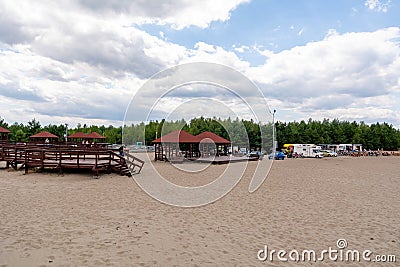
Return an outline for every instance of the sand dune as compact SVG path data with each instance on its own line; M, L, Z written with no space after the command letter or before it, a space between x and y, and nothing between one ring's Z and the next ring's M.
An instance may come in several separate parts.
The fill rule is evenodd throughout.
M93 179L90 174L67 173L62 176L52 173L32 173L24 176L22 171L0 170L0 266L298 266L302 263L272 261L260 262L256 253L267 245L269 249L299 250L312 249L320 251L329 247L337 248L336 241L340 238L347 239L349 249L370 250L377 254L393 254L400 260L400 157L380 157L376 158L357 158L303 159L276 161L267 180L256 192L249 194L248 187L256 162L250 162L243 178L229 194L214 203L199 208L181 208L165 205L155 200L142 191L132 178L105 173L98 179ZM224 166L212 166L195 177L173 168L168 163L156 162L155 167L171 181L183 185L198 186L212 181L212 175L223 172ZM340 266L344 264L326 260L322 262L312 262L314 266ZM145 178L147 169L151 166L148 162L140 175ZM383 266L395 266L395 263L387 263Z

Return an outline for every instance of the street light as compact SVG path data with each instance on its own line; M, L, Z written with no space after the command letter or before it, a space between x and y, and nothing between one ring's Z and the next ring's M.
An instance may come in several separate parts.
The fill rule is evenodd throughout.
M276 109L274 109L271 113L271 110L269 110L270 114L272 114L273 119L272 122L273 130L272 128L273 132L273 153L277 152L276 151L276 147L275 143L276 145L275 134L275 117Z
M65 126L66 130L65 131L65 141L67 145L68 139L68 125L66 122Z

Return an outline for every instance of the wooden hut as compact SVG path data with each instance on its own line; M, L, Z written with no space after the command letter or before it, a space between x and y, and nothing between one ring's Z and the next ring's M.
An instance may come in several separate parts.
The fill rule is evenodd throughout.
M88 139L99 140L104 140L107 138L101 135L96 132L92 132L86 135L87 140Z
M190 134L183 130L179 130L170 133L161 137L157 139L153 140L155 147L155 160L161 160L170 159L174 157L196 158L200 156L199 150L199 146L200 140L199 138Z
M77 132L68 136L68 139L73 139L78 140L87 139L87 134L82 132Z
M94 142L96 146L99 147L103 147L105 148L109 146L109 144L105 142L106 137L103 136L96 132L92 132L88 134L87 135L87 139L91 139L93 144Z
M49 133L51 132L44 131L39 133L38 133L29 137L30 140L33 141L39 142L44 141L42 142L51 141L58 141L59 137L56 135Z
M9 130L4 128L0 126L0 142L3 142L8 143L8 136L10 132Z
M72 134L68 136L67 135L68 140L71 140L73 142L77 142L75 143L82 142L82 145L84 145L86 140L87 140L87 134L82 132L77 132L73 134Z
M227 155L228 148L231 144L231 142L211 132L204 132L196 136L190 134L183 130L178 130L163 136L153 141L155 148L155 160L169 160L175 157L183 157L191 159L198 158L201 156L205 157L212 156Z
M211 132L204 132L202 133L201 133L196 136L200 139L199 150L201 154L202 157L212 156L227 155L228 148L231 144L231 142Z

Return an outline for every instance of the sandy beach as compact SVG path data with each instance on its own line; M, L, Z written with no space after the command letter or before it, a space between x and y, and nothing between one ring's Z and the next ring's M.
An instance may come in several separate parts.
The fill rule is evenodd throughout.
M400 157L368 157L360 158L341 157L321 159L289 159L274 162L269 177L255 193L248 193L248 187L256 162L250 162L244 176L233 190L223 198L211 204L196 208L180 208L163 204L148 196L131 178L114 174L102 174L99 179L94 179L90 173L66 173L60 177L56 172L32 173L24 176L22 171L0 169L0 266L301 266L306 265L321 266L366 266L367 262L339 262L326 259L322 262L280 262L276 256L273 261L260 261L257 256L259 251L265 248L279 250L309 250L322 251L330 247L337 249L337 239L346 239L348 249L363 251L369 249L376 255L396 255L397 263L382 263L378 266L396 266L400 260ZM198 186L210 182L213 174L223 173L225 165L213 165L195 176L188 175L164 162L156 162L154 166L172 182L182 185ZM145 179L151 165L147 162L140 176Z

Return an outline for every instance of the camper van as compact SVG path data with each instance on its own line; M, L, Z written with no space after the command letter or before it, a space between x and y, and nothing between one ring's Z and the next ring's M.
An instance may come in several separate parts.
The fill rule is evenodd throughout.
M313 144L297 144L293 146L293 154L301 155L302 157L315 158L320 158L324 157L324 154L320 151L321 149L321 147Z

